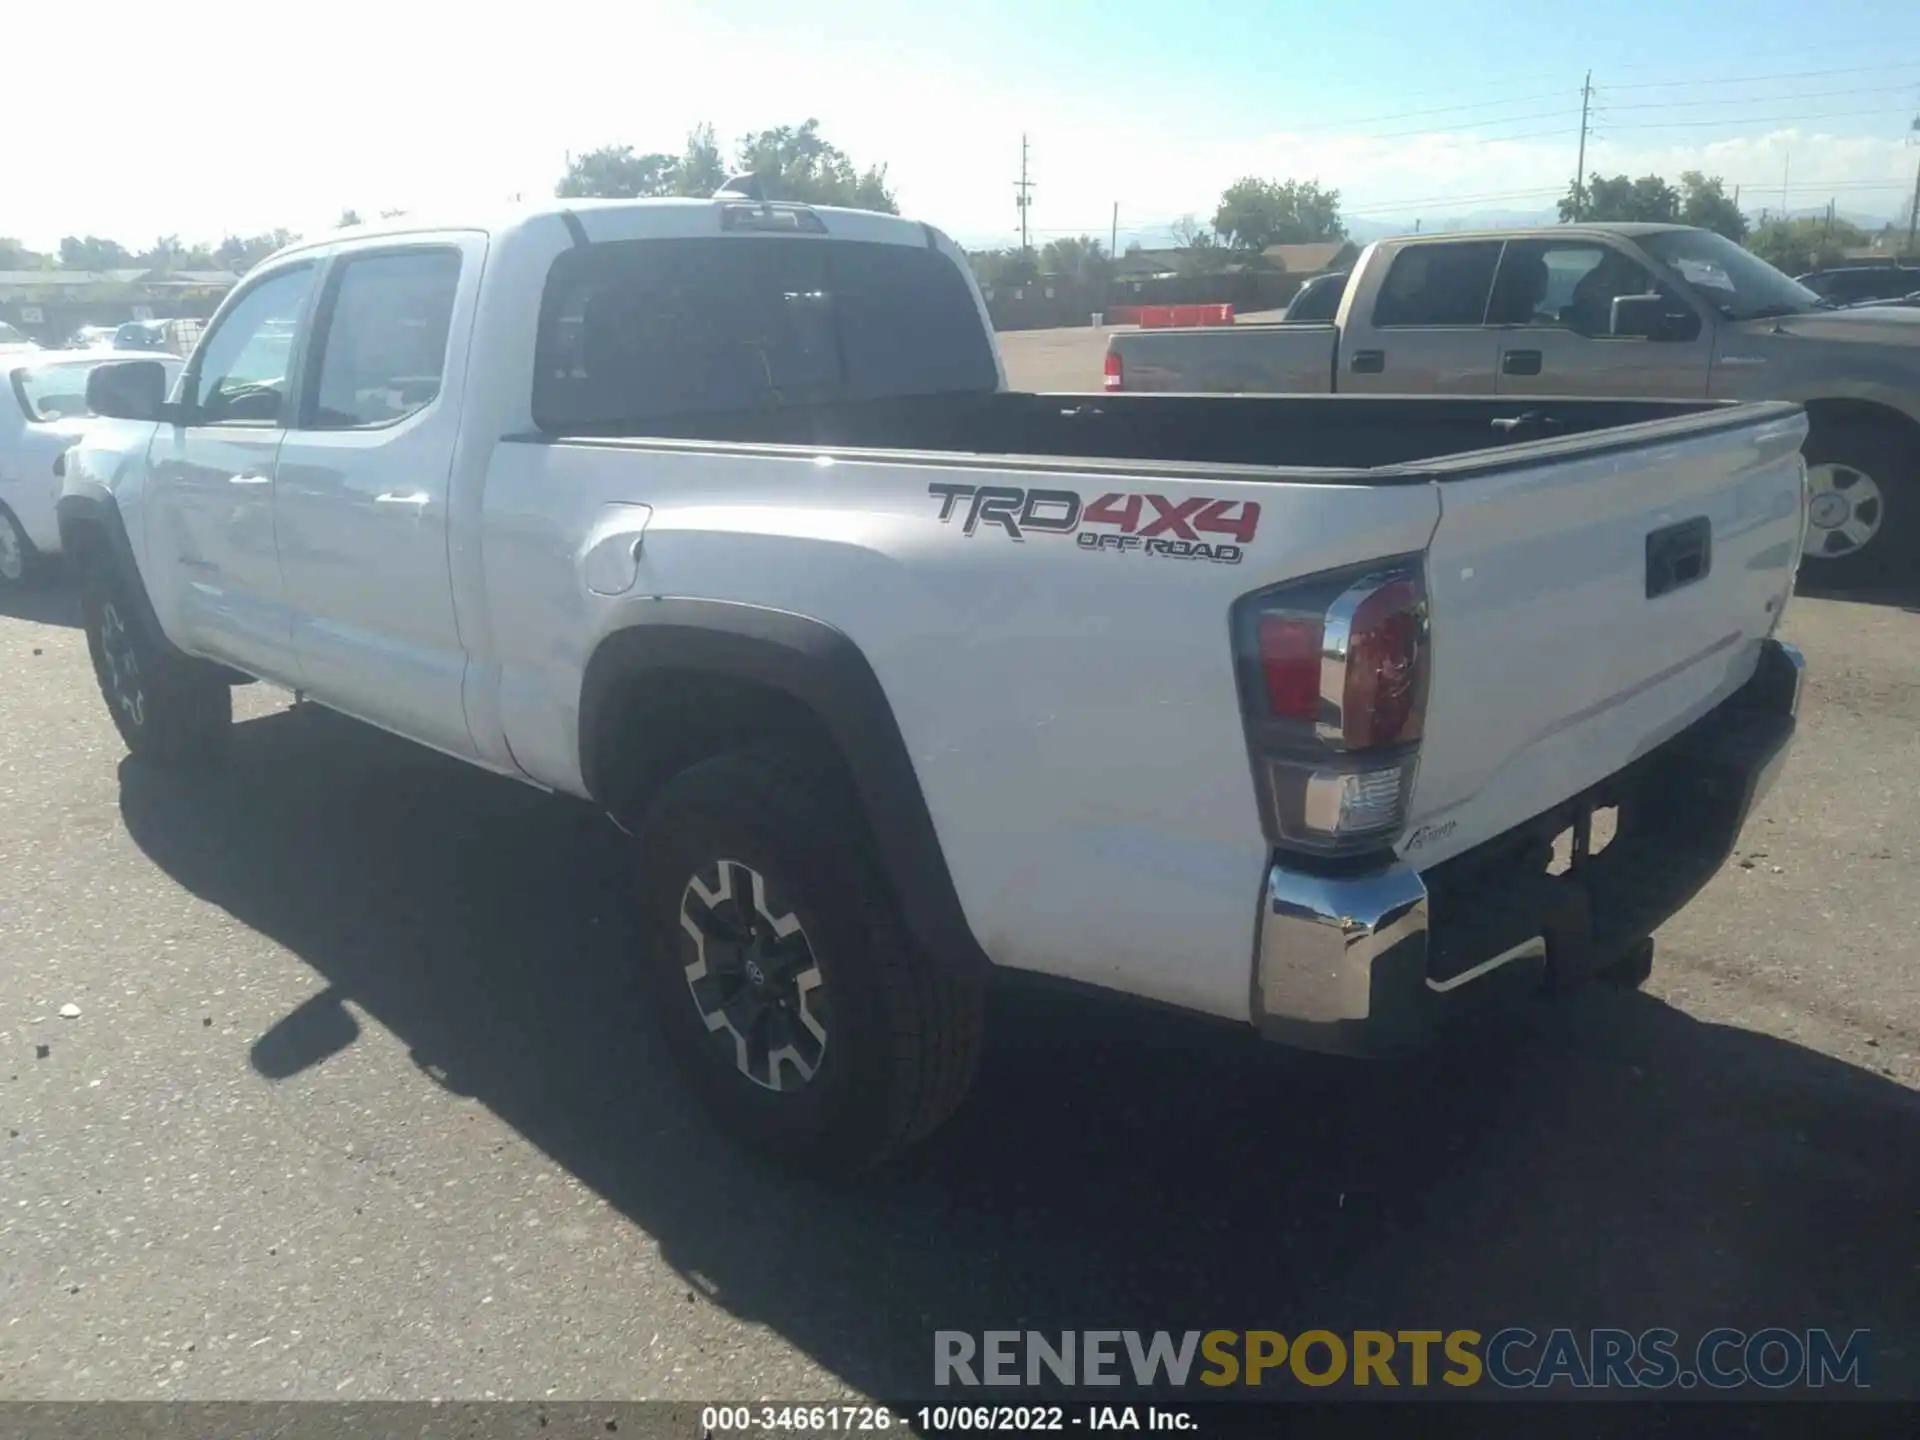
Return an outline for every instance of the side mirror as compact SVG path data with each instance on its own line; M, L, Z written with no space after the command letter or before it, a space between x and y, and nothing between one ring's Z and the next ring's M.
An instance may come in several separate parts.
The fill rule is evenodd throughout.
M1681 303L1666 296L1657 293L1615 296L1611 302L1608 334L1615 338L1637 338L1653 341L1687 341L1697 337L1700 329L1699 317Z
M136 360L104 364L94 367L88 375L86 390L87 409L95 416L142 421L157 421L162 417L168 383L165 367L159 361Z

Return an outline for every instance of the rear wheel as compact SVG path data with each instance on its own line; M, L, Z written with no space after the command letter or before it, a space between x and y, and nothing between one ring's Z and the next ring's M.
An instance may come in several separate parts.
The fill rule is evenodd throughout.
M937 966L914 945L880 874L869 841L843 786L801 751L767 748L705 760L670 781L638 827L642 963L655 1020L690 1086L734 1138L772 1159L841 1173L871 1166L928 1135L957 1107L972 1080L982 1040L982 987Z
M230 687L212 671L173 650L155 632L153 625L108 561L96 558L82 568L81 589L83 620L96 678L110 714L130 752L140 759L168 765L190 765L211 762L222 752L232 726Z
M40 567L41 556L27 536L17 519L7 507L0 505L0 595L23 589L36 578Z
M1913 572L1920 547L1920 446L1892 423L1869 420L1816 423L1805 448L1808 470L1808 526L1803 552L1803 572L1809 581L1843 588L1866 582L1901 578Z

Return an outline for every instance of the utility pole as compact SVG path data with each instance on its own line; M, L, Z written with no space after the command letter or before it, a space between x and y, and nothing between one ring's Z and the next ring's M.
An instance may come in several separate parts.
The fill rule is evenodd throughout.
M1586 73L1582 89L1582 112L1574 188L1574 221L1579 222L1585 218L1585 169L1584 158L1589 129L1590 106L1592 90L1591 81L1591 70Z
M1109 255L1117 258L1117 231L1119 208L1119 202L1115 201L1113 206L1110 238Z
M1912 208L1910 215L1906 248L1907 257L1912 258L1920 254L1920 250L1916 250L1916 232L1920 230L1920 163L1917 163ZM1920 144L1920 115L1916 115L1910 125L1910 143Z
M1830 241L1833 223L1835 202L1831 198L1827 210L1823 234L1823 245Z
M1023 131L1021 142L1021 164L1020 177L1015 187L1017 196L1016 201L1020 219L1021 247L1023 254L1030 251L1029 213L1033 184L1028 177L1028 139Z
M1906 250L1909 258L1920 254L1920 250L1916 250L1916 230L1920 230L1920 164L1916 164L1916 171L1912 211L1910 215Z
M1785 151L1783 158L1782 215L1783 223L1791 221L1789 201L1790 162L1790 151Z

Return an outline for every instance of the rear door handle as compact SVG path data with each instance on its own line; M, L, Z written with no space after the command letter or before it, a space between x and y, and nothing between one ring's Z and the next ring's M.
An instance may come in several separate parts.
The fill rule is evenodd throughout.
M1386 367L1386 356L1384 350L1360 350L1353 353L1350 363L1350 372L1358 374L1376 374L1383 373Z
M375 496L376 508L383 513L407 516L418 526L431 500L426 492L386 492Z
M1543 353L1537 350L1505 350L1502 355L1501 373L1511 376L1536 376L1542 373Z
M238 486L251 486L266 485L271 483L271 476L248 472L229 477L229 483Z

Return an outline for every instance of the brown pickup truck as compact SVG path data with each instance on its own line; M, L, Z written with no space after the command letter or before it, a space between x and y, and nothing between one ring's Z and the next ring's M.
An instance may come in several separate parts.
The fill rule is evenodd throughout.
M1885 307L1839 309L1742 248L1710 231L1672 225L1619 224L1411 237L1373 243L1359 257L1331 322L1113 332L1105 380L1109 391L1429 394L1791 400L1805 405L1812 426L1806 446L1810 499L1803 555L1808 578L1844 586L1913 572L1920 557L1920 310Z

